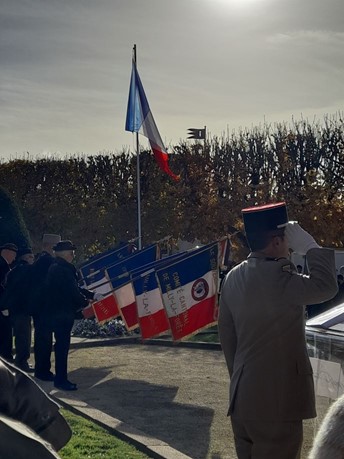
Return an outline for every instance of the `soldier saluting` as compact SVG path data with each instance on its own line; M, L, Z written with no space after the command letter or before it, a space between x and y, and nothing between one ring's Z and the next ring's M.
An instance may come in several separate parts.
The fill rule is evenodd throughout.
M307 353L304 322L305 304L324 302L333 297L337 291L334 251L319 247L312 236L301 228L296 222L289 222L285 202L246 209L242 210L246 235L251 251L247 259L229 272L224 281L221 292L219 318L219 334L230 376L230 404L229 409L238 459L253 457L257 459L299 459L302 443L302 420L316 416L312 369ZM310 275L301 275L289 259L289 249L306 256Z

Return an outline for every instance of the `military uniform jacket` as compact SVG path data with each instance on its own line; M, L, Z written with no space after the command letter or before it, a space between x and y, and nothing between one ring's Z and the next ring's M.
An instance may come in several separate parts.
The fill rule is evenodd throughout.
M331 298L336 294L337 290L334 256L334 251L327 249L311 249L307 254L310 276L298 274L293 264L287 259L267 259L263 254L252 252L247 259L229 272L222 286L219 317L219 334L230 376L230 400L229 415L243 420L292 421L316 417L312 369L307 353L305 333L305 309L303 305L322 302Z

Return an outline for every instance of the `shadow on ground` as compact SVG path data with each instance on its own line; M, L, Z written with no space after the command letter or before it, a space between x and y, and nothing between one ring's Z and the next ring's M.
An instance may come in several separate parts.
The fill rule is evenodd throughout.
M210 428L213 417L213 410L205 407L176 402L175 398L179 387L153 384L141 380L123 379L113 377L114 367L99 367L95 368L79 368L70 373L71 380L79 381L79 390L70 397L85 401L89 405L151 436L163 441L192 458L205 459L207 455L210 438ZM216 454L213 459L221 459ZM68 399L68 392L63 396Z

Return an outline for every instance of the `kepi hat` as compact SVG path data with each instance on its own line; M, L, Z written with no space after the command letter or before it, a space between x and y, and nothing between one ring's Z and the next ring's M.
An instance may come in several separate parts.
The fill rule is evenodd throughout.
M242 213L247 241L251 247L260 236L272 231L280 231L289 221L285 202L277 202L279 203L274 203L242 209Z
M242 214L246 233L260 233L270 231L278 230L289 221L285 202L276 203L242 209Z

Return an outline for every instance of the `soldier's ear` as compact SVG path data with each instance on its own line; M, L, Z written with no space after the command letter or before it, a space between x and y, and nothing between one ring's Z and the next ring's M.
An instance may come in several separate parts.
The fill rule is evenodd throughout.
M274 235L272 238L272 243L274 247L278 247L282 244L283 240L283 237L278 235Z

